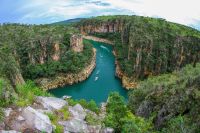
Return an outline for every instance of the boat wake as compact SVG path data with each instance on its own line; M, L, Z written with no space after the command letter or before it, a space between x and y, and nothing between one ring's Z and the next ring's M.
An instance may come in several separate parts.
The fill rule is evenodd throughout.
M98 74L99 74L100 70L99 70L95 73Z
M104 46L101 45L100 47L108 51L109 52L110 52L108 48Z

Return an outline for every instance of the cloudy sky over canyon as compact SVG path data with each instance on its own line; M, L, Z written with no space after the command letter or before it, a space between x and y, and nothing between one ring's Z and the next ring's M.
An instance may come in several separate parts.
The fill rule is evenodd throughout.
M152 17L163 18L171 22L175 22L194 27L200 30L200 7L199 9L200 1L198 0L0 0L0 23L11 22L21 23L38 24L44 24L49 23L75 18L82 18L94 16L105 15L115 15L117 14L122 15L126 14L127 15L139 15Z

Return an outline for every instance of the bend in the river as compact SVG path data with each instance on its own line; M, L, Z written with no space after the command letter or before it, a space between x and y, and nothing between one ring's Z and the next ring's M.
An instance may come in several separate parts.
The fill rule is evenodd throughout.
M61 96L67 95L72 96L73 99L85 99L88 101L93 99L97 104L101 103L106 101L109 94L114 91L118 92L127 99L127 90L125 90L122 86L121 81L117 78L115 76L115 58L112 52L113 48L112 46L107 44L93 41L90 42L92 43L94 48L96 48L97 51L96 56L96 67L92 73L89 78L82 82L73 85L69 85L61 88L57 88L49 91L57 97L63 97Z

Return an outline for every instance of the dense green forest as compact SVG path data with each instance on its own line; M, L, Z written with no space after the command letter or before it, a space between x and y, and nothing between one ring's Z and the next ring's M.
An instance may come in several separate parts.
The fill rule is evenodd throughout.
M177 72L173 72L172 74L164 74L159 76L151 77L144 81L141 81L138 89L131 91L129 97L129 106L132 111L136 114L143 117L153 119L154 125L158 129L165 127L162 131L169 132L173 132L174 128L178 132L199 132L199 128L200 126L198 121L200 120L199 112L199 108L200 102L199 104L200 81L200 64L198 63L195 68L191 65L188 65ZM183 131L180 130L175 128L182 126L183 126Z
M86 44L82 53L77 53L73 52L70 48L70 38L71 34L78 33L76 29L70 26L45 25L35 26L37 25L28 25L10 24L0 25L0 45L1 47L0 60L2 64L0 69L3 75L10 76L9 79L14 72L22 73L23 78L33 80L39 77L47 77L54 76L58 73L76 73L83 69L90 60L92 56L92 48L90 44L85 41ZM56 48L55 48L57 44L59 54L57 55L59 59L55 61L53 58Z
M88 64L93 54L91 45L88 41L84 41L84 50L80 53L73 52L70 48L70 36L75 33L79 33L78 28L91 35L116 41L114 47L116 54L116 58L123 72L133 79L138 81L138 86L129 92L128 104L118 93L111 93L107 101L105 118L100 122L91 116L86 116L86 121L91 124L101 123L105 126L115 129L115 132L132 133L196 133L200 132L200 114L199 104L200 96L200 32L191 28L177 24L168 22L162 19L155 19L146 17L130 16L104 16L89 19L85 19L73 25L33 25L5 24L0 26L0 121L4 118L3 108L11 106L23 107L33 104L36 96L52 96L48 93L40 88L31 81L41 77L49 77L56 76L57 73L78 73ZM79 103L84 107L98 114L99 108L94 101L87 102L86 100L76 100L70 99L67 104L72 105ZM52 58L56 51L57 44L59 44L59 61ZM57 116L48 114L50 118L57 127ZM107 32L94 32L99 26L103 26ZM67 113L65 111L66 117L69 117ZM110 31L109 26L112 27Z
M139 79L143 79L151 75L158 75L158 74L171 72L179 69L187 64L191 64L195 65L200 59L200 32L196 30L186 26L165 21L164 19L158 19L146 17L132 16L101 16L93 18L82 20L78 25L82 31L90 35L94 35L99 37L106 38L115 42L115 46L114 47L117 54L116 57L123 72L127 75L135 80Z

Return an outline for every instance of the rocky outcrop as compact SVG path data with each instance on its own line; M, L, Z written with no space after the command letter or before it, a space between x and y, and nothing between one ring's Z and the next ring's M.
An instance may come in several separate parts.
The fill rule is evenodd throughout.
M87 133L88 132L87 127L87 126L86 122L78 119L72 119L68 121L59 122L60 125L64 126L65 133L66 132L81 133L82 132L83 133Z
M39 112L38 110L33 108L34 107L27 106L29 107L21 108L13 108L9 115L5 116L5 120L4 121L5 125L5 129L11 129L16 131L23 132L26 130L31 129L33 131L39 132L45 131L49 133L52 132L53 128L53 127L50 120L48 116L43 113Z
M22 108L16 107L5 109L5 112L7 112L6 116L3 122L4 123L5 123L1 128L1 129L0 133L4 133L32 132L38 133L41 132L52 133L55 128L56 130L56 125L53 125L48 116L46 112L46 109L48 109L52 112L48 112L48 114L56 115L57 119L57 124L63 127L63 131L60 132L63 133L112 133L115 131L111 128L101 126L101 121L102 121L104 117L102 119L102 112L104 116L105 114L105 104L102 105L104 105L99 114L96 114L96 113L84 108L79 104L77 104L74 106L69 106L66 101L58 98L48 97L37 97L33 105L28 106ZM95 125L95 124L91 125L86 121L86 117L88 114L92 115L96 120L96 117L99 122ZM63 120L59 115L60 108L62 111L66 111L70 113L70 117L67 119ZM10 129L8 130L6 132L6 129ZM50 104L53 103L52 105Z
M93 49L93 56L90 63L87 67L77 74L72 73L70 74L59 74L55 77L51 79L45 78L41 78L36 80L36 83L40 85L42 88L46 90L55 88L67 85L71 85L75 83L77 83L83 81L88 78L94 69L96 65L96 49Z
M40 97L42 96L36 98L36 102L41 103L43 106L45 108L49 110L55 111L53 110L59 110L63 108L63 107L67 105L67 102L64 100L58 98L52 97Z
M129 90L130 89L136 88L138 84L137 83L134 79L135 78L133 78L126 76L126 75L121 69L117 61L115 61L116 67L116 69L115 76L121 79L122 83L122 86L127 89Z
M69 110L75 119L82 120L84 120L86 116L86 113L82 106L79 104L74 105L76 106L70 107L69 106Z
M26 123L26 126L30 128L36 129L42 132L43 131L48 132L46 133L51 133L53 129L53 127L50 120L48 116L42 113L41 113L34 109L30 107L25 108L22 112L22 114L21 114L24 119Z
M54 55L53 53L52 58L54 61L58 61L60 58L60 46L57 42L54 46Z
M70 43L71 49L75 52L79 52L83 51L83 40L82 35L74 35L76 34L72 35L70 39Z

